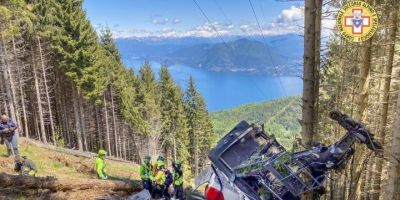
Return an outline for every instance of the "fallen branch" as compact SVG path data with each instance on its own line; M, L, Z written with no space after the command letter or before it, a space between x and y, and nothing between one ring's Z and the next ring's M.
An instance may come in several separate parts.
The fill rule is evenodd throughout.
M96 189L118 191L133 192L137 192L142 190L142 185L141 181L123 180L105 180L107 181L99 180L90 180L83 183L74 184L64 183L60 181L53 177L33 177L27 176L11 175L3 173L0 173L0 187L5 188L10 187L14 187L30 189L48 189L53 192L62 191L79 190L83 190Z

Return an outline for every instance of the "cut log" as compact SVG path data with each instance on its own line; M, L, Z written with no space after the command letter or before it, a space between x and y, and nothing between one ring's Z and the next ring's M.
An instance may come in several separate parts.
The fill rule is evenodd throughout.
M64 183L60 181L53 177L33 177L27 176L11 175L3 173L0 173L0 187L5 188L10 187L14 187L30 189L48 189L54 192L61 191L80 190L99 189L117 191L123 191L132 193L137 192L142 190L142 185L141 181L123 180L90 180L83 183L72 184L70 183Z

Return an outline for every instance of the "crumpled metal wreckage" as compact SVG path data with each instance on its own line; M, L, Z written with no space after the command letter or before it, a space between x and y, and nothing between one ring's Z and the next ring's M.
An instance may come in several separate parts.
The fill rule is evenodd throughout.
M220 140L215 147L209 152L209 158L212 162L211 166L212 172L209 178L205 196L207 200L240 200L244 199L251 200L298 200L303 193L310 192L321 194L325 193L324 182L328 177L328 173L333 170L342 170L346 165L354 153L354 144L358 142L365 145L371 150L377 152L382 151L382 145L376 141L365 125L338 111L332 111L329 116L347 131L345 135L336 142L327 146L317 142L312 148L297 152L289 152L276 140L274 136L266 133L263 128L243 121L236 125L236 127Z

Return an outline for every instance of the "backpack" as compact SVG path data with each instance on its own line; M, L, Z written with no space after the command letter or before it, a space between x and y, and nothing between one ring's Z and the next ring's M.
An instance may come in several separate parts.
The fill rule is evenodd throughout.
M166 176L165 185L171 185L173 182L173 178L172 173L168 170L166 170L165 173Z

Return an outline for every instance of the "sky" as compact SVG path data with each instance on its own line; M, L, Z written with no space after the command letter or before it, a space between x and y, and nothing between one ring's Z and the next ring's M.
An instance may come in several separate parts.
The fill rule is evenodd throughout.
M258 25L250 4L249 0L84 0L84 8L94 27L98 30L106 26L112 30L117 38L140 37L210 37L236 35L260 35L261 31ZM252 0L251 1L264 35L279 35L291 33L302 33L304 14L303 1ZM208 18L209 22L196 5L196 1L200 7Z

